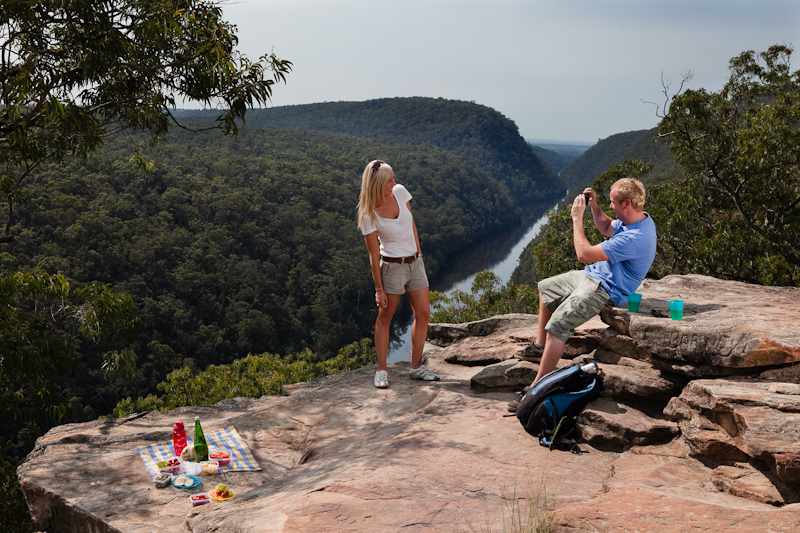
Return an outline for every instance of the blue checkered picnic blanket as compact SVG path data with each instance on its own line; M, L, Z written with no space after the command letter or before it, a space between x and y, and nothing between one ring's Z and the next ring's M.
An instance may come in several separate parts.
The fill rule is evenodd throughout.
M209 453L224 452L229 454L231 461L227 466L220 466L219 473L235 471L257 471L261 469L248 447L232 425L205 433ZM176 456L171 441L151 445L138 447L138 452L150 474L154 477L160 473L156 461L165 461ZM187 436L188 446L193 446L193 439Z

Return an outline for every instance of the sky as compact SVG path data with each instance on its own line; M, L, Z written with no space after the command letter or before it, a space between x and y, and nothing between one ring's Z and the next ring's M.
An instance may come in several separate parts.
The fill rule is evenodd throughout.
M222 3L224 18L238 26L239 47L251 60L271 52L294 63L286 84L275 85L271 107L332 101L361 101L379 98L421 96L470 101L495 109L516 123L525 139L594 142L618 133L655 127L658 122L656 105L665 101L662 77L676 91L686 71L694 74L687 87L718 91L728 78L728 60L747 50L763 51L773 44L800 45L800 0L269 0L230 0ZM800 69L800 53L796 53L792 68Z

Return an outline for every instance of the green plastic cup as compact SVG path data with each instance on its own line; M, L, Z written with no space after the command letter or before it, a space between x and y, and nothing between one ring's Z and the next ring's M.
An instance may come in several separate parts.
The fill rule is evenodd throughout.
M628 308L629 312L638 313L640 306L642 295L635 293L628 293Z
M670 303L670 309L671 319L681 321L683 316L684 302L683 300L672 300L668 303Z

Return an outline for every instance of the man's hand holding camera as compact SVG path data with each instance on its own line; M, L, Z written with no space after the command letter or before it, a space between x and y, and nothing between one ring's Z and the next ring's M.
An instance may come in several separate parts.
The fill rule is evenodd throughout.
M572 207L571 214L573 221L577 220L582 221L586 207L591 206L591 202L594 201L596 206L596 194L594 190L590 188L586 188L583 192L577 196L573 202Z

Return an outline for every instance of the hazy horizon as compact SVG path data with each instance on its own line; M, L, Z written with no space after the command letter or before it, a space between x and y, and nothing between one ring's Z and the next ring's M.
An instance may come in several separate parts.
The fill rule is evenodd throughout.
M360 101L390 97L427 96L475 102L493 108L515 122L524 138L570 140L588 144L617 133L656 127L655 107L642 101L663 103L661 76L676 83L688 69L695 73L689 87L719 91L728 76L728 60L747 50L765 51L771 44L800 42L800 3L796 0L704 0L647 1L635 0L567 0L558 3L536 0L400 0L390 3L371 0L249 0L221 3L225 18L238 26L239 47L251 60L271 52L295 65L285 84L275 85L271 107L332 101Z

